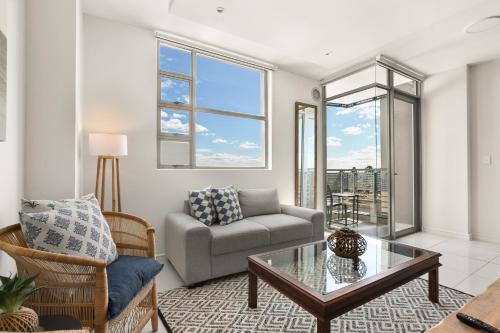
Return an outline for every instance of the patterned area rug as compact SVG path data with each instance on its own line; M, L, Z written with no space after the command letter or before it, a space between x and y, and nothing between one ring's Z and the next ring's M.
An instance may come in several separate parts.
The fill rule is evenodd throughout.
M260 280L258 288L258 309L247 308L247 274L243 273L212 281L194 289L179 288L159 293L159 309L160 317L169 332L174 333L188 332L199 333L288 332L316 332L316 321L314 317L277 291ZM332 332L370 332L374 333L391 332L423 332L441 321L447 314L460 308L471 296L453 289L441 286L439 292L440 304L432 304L427 297L427 280L417 279L391 292L345 314L331 321Z

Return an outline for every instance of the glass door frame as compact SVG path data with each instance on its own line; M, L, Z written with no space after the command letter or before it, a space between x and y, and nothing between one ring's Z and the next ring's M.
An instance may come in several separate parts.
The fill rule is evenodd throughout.
M395 62L391 62L389 58L382 57L388 61L378 61L379 56L376 61L370 61L353 67L352 70L345 70L339 75L335 75L322 81L323 112L322 116L323 164L323 171L321 176L323 177L323 203L325 208L327 205L327 198L325 194L327 186L327 176L326 174L328 157L326 139L328 135L327 130L327 108L328 102L336 98L348 95L371 88L387 89L388 106L389 150L389 184L388 184L390 195L388 217L389 234L383 239L392 239L416 232L421 231L421 175L420 152L420 119L421 87L424 76L415 71L410 68ZM413 136L414 162L413 227L397 232L394 217L395 215L394 170L394 102L395 98L414 104L413 118L414 130ZM374 65L379 65L387 69L387 86L376 82L349 90L336 95L330 96L326 96L326 85L331 82L352 75ZM394 73L405 76L416 82L416 87L414 95L398 89L394 87Z
M421 182L420 153L420 98L396 89L391 85L392 87L389 93L389 124L390 129L389 133L390 151L390 180L389 184L390 190L390 212L389 216L390 234L390 239L395 239L410 234L421 231L421 202L420 197L421 193L420 186ZM396 99L413 105L413 222L413 226L400 231L396 230L395 212L396 206L396 194L394 188L396 173L394 170L395 162L395 146L394 142L395 124L395 101ZM392 84L393 72L391 71L389 80Z

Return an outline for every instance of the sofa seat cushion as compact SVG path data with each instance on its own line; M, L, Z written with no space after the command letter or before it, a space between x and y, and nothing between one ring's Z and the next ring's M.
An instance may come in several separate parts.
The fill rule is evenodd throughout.
M108 319L112 319L119 315L128 305L132 300L141 290L141 289L159 273L163 267L158 261L152 258L148 258L135 256L120 255L115 261L106 267L108 287Z
M270 233L270 244L274 244L312 237L313 235L313 227L311 223L304 219L284 214L272 214L268 215L254 216L249 218L249 220L257 224L259 224L267 228Z
M270 241L270 234L268 229L264 226L258 223L254 223L248 219L245 219L225 225L216 225L210 226L210 229L212 237L212 255L218 255L250 249L269 245Z

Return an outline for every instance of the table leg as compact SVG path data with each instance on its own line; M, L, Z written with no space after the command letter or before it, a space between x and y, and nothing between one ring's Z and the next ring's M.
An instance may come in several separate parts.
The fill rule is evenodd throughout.
M317 333L330 333L331 331L331 329L330 320L329 320L322 318L317 318Z
M429 299L431 302L438 303L439 301L439 283L438 268L435 269L429 272L428 283Z
M257 306L257 278L255 274L250 271L248 271L248 307L251 308L256 308Z

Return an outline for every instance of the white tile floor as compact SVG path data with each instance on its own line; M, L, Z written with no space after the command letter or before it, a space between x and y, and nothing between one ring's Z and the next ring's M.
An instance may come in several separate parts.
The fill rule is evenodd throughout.
M442 237L426 233L417 233L399 239L396 241L403 243L435 251L442 254L440 261L442 265L439 270L439 284L449 287L474 295L476 295L484 290L497 279L500 278L500 244Z
M477 241L473 241L449 238L427 233L420 232L401 238L396 241L418 247L435 251L442 254L440 261L442 264L439 271L439 284L459 290L472 295L476 295L484 290L497 279L500 278L500 244ZM158 291L166 290L182 286L182 281L173 268L164 257L160 260L166 265L157 279ZM159 332L166 333L166 330L160 321L159 326ZM151 328L148 324L142 333L151 332ZM424 279L428 276L422 276Z

